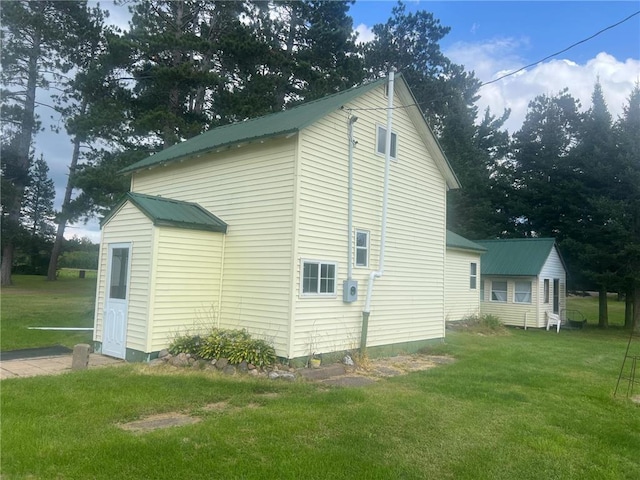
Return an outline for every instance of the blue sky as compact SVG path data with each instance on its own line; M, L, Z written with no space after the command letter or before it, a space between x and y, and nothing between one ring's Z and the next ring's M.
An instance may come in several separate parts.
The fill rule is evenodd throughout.
M439 43L443 52L453 61L476 73L477 79L486 82L540 60L591 36L640 10L640 1L564 1L408 1L404 2L408 12L425 10L433 13L443 26L451 27L451 32ZM486 107L499 116L506 107L512 111L506 127L512 133L519 129L525 117L528 103L540 94L552 95L567 87L572 95L580 100L584 111L590 106L590 98L596 80L600 81L610 111L615 119L620 115L634 84L640 81L640 14L629 20L557 56L500 81L482 87L477 105L481 113ZM44 152L56 185L57 195L56 208L60 207L72 145L66 137L42 131L36 140L36 156ZM349 9L361 41L371 40L371 29L376 23L386 23L397 1L375 0L359 0ZM67 236L87 236L95 242L100 241L97 221L86 225L76 225L67 229ZM111 10L111 22L127 28L126 8L114 8L111 1L103 0L100 5Z
M409 1L405 2L407 11L427 10L443 25L452 29L440 44L444 51L457 42L485 43L506 40L519 41L519 52L523 59L530 63L562 49L570 44L588 37L600 30L621 20L640 9L640 2L555 1ZM595 52L605 51L620 59L640 57L640 15L566 53L569 57L579 62L584 62L593 57ZM356 26L364 24L370 27L377 23L384 23L397 2L382 0L365 0L356 2L349 10Z
M422 10L431 12L441 25L452 28L439 44L447 57L471 71L484 83L531 64L590 37L600 31L621 21L640 10L640 1L601 2L591 1L405 1L407 12ZM580 100L584 110L589 107L594 84L599 78L609 107L614 119L620 114L635 82L640 80L640 14L554 57L505 79L481 88L478 106L482 112L488 106L494 114L501 114L505 108L511 109L511 116L506 126L511 133L519 129L526 114L528 102L541 94L555 94L566 86L572 95ZM397 2L380 0L356 1L349 11L362 40L370 39L372 25L385 22Z

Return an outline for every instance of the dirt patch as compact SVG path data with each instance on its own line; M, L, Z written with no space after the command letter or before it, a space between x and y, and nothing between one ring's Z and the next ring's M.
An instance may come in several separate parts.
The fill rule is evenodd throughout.
M138 433L142 433L159 429L193 424L198 422L202 419L196 417L192 417L188 415L176 412L170 412L168 413L152 415L139 420L119 425L124 430Z
M363 375L377 377L391 377L419 371L425 371L440 365L453 363L455 358L447 356L425 355L399 355L399 356L377 359L368 361L365 365L357 369L356 372Z

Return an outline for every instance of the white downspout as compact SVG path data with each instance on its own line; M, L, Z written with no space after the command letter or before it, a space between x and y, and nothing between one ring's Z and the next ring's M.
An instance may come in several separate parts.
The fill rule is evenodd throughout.
M392 67L389 72L388 77L387 121L386 126L385 155L385 163L382 212L381 229L381 235L379 261L379 266L377 271L373 271L369 274L369 278L365 306L363 312L363 318L360 349L363 353L366 349L366 344L368 329L368 323L370 312L373 289L375 279L381 277L384 272L384 267L386 236L387 216L389 181L390 174L392 125L395 69Z

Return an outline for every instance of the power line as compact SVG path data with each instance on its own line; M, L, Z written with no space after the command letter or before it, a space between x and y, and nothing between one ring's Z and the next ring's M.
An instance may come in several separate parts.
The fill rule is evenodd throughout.
M544 58L535 62L520 68L514 71L501 76L499 78L480 84L480 87L494 83L519 72L543 62L551 58L561 54L575 47L592 39L608 30L612 29L629 20L640 13L640 10L635 12L624 19L614 24L602 29L594 34L567 47L562 50L547 56Z

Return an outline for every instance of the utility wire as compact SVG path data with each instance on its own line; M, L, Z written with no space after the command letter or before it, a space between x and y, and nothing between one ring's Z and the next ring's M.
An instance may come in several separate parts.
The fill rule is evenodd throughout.
M542 59L514 71L506 74L496 79L486 82L480 84L478 88L497 82L505 78L531 67L541 63L551 58L561 54L575 47L592 39L608 30L616 27L636 16L640 14L640 9L617 23L616 23L604 28L585 39L576 42L560 51L547 56ZM393 109L402 108L407 108L413 106L417 106L421 108L428 103L433 103L433 98L431 101L407 105L397 106L393 107ZM387 110L388 107L373 107L369 108L350 108L349 111L380 110Z
M608 30L616 27L632 18L640 13L639 10L624 19L599 31L594 34L567 47L562 50L547 56L544 58L528 65L522 67L514 71L501 76L499 78L483 83L478 87L482 87L499 81L505 78L513 75L519 72L543 62L551 58L561 54L575 47L592 39Z

